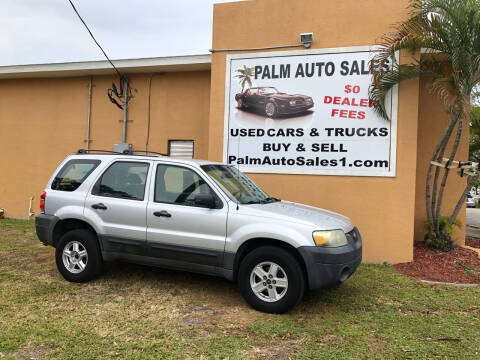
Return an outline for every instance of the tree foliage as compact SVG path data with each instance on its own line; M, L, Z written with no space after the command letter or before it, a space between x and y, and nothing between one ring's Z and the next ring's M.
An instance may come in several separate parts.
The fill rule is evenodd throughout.
M254 67L250 67L250 68L245 65L244 64L243 68L237 69L236 71L238 74L234 76L239 79L240 84L242 87L242 93L244 90L246 84L249 88L252 87L252 79L254 72Z
M472 106L470 117L470 136L469 151L469 155L470 161L480 162L480 106Z
M450 120L445 128L433 152L431 161L442 162L445 157L450 162L454 160L461 140L461 135L464 127L470 124L470 105L472 92L480 80L480 0L413 0L410 5L409 18L397 25L395 31L382 37L379 47L379 51L372 62L373 81L370 90L370 99L377 104L375 111L387 120L389 116L385 105L387 96L393 87L406 80L426 76L429 80L429 91L441 101L450 116ZM468 177L466 187L459 195L459 200L450 215L446 218L442 213L442 206L447 179L451 169L438 167L431 163L428 168L426 183L426 207L428 222L426 241L430 246L444 250L452 249L452 229L461 208L471 187L477 180L477 176ZM403 50L412 54L412 61L407 64L399 64L395 59L395 53ZM450 140L454 141L451 147L447 146Z

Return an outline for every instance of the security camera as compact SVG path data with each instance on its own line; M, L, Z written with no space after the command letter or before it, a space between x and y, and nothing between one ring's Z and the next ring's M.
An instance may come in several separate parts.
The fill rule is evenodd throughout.
M302 44L303 44L305 48L309 48L310 47L312 42L313 42L313 33L300 33L300 40Z

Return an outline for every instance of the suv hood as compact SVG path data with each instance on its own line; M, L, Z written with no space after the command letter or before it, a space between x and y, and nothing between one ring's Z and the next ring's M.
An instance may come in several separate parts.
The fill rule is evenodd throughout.
M353 225L351 221L348 217L327 210L306 205L282 200L283 201L265 204L259 204L243 205L243 207L252 210L252 215L278 219L284 221L291 221L299 223L314 225L319 230L328 230L341 229L345 232L349 232L353 229Z

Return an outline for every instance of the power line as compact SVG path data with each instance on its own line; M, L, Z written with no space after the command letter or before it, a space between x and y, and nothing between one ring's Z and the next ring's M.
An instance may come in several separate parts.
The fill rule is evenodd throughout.
M68 0L70 4L80 20L83 24L87 30L91 37L102 52L111 65L115 70L121 79L124 77L120 72L115 66L108 56L104 50L95 38L94 36L85 22L77 10L72 1L73 0Z

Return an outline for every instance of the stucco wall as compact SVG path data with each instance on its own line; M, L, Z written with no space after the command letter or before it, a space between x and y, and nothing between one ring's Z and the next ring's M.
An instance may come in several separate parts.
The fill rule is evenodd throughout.
M29 197L34 196L33 209L38 212L39 196L53 171L66 156L85 146L88 98L88 77L71 78L17 79L0 81L0 142L3 152L0 158L0 208L5 208L6 216L24 218L28 216ZM207 158L210 76L208 72L179 72L156 75L152 78L151 107L150 150L167 152L167 139L193 139L195 143L195 155L199 158ZM106 95L107 88L111 86L114 77L96 75L93 79L93 90L91 120L91 148L113 150L113 144L121 141L122 111L111 104ZM147 133L148 98L148 86L150 74L130 75L131 86L137 89L129 107L127 142L132 143L136 149L145 149Z
M399 91L398 133L397 150L397 174L395 178L261 174L252 174L251 177L271 195L329 209L348 215L359 228L364 238L364 261L397 263L411 260L413 255L416 165L417 153L418 79L401 84ZM340 2L301 0L295 1L295 7L290 0L258 0L245 2L218 4L214 7L213 49L263 47L298 43L300 32L313 32L315 40L311 48L321 48L374 45L380 35L391 30L391 26L407 15L407 1L375 0L360 1L346 0ZM225 52L213 54L211 90L209 159L222 160L223 125L224 121ZM401 55L401 61L407 61Z
M399 89L396 178L262 174L251 174L252 178L273 196L318 206L345 214L359 227L364 239L364 262L397 262L411 261L413 254L413 239L422 240L425 219L424 190L426 168L434 145L446 120L442 106L427 94L424 81L412 80L402 84ZM7 217L27 218L29 197L35 196L33 209L38 212L38 198L52 172L64 157L85 146L88 91L88 77L71 78L19 79L0 80L0 141L3 151L0 161L0 207L5 208ZM300 32L314 32L313 48L323 48L374 45L381 34L393 30L391 25L406 17L408 0L343 0L339 2L308 0L255 0L242 2L218 4L214 6L213 48L250 48L297 43ZM223 144L226 52L212 54L212 71L166 73L152 77L151 104L150 150L167 152L167 139L195 139L195 157L221 161ZM94 76L91 125L91 148L112 150L113 144L121 141L122 112L109 102L105 94L114 76ZM131 87L138 89L130 105L127 141L137 149L145 149L147 139L148 93L150 74L130 75ZM453 174L448 185L455 189L448 192L445 201L445 212L450 209L464 181ZM467 131L464 140L457 158L467 159ZM400 54L401 63L410 61L409 55ZM464 229L457 233L458 242L463 241ZM464 220L465 212L459 217Z

